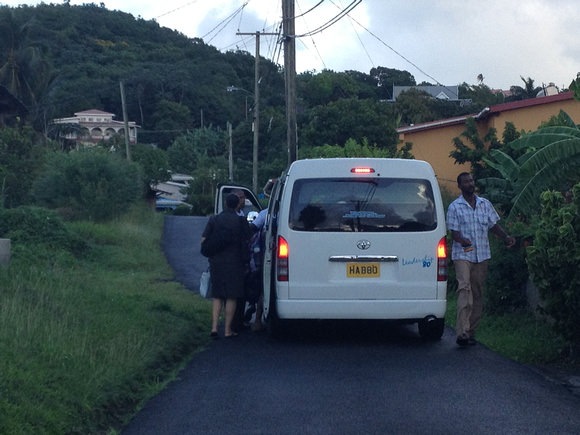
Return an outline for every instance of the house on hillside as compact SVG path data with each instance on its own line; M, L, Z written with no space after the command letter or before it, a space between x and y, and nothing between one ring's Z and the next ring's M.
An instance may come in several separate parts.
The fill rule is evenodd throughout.
M103 141L107 141L117 134L124 137L125 131L125 127L124 122L113 120L114 114L94 109L74 113L74 117L54 119L52 125L65 125L69 128L62 130L61 137L79 143L90 145ZM140 128L135 122L129 120L128 124L129 138L129 142L133 144L137 142L137 129Z
M28 110L20 100L15 96L4 86L0 85L0 128L6 125L10 125L13 121L24 117L28 114Z
M431 86L393 86L393 92L391 101L395 101L400 94L410 89L414 89L425 92L430 95L434 98L442 100L453 101L460 102L459 95L459 87L456 85L452 86L435 85Z
M465 122L468 117L474 117L480 137L484 137L490 128L495 128L499 138L503 132L507 121L514 124L517 130L534 131L544 122L556 115L563 109L576 123L580 123L580 101L575 100L572 92L506 103L488 107L478 113L403 127L397 129L399 136L399 147L410 141L413 145L412 152L415 158L427 161L432 165L437 176L441 187L445 188L452 193L458 193L456 178L460 172L471 170L468 164L458 165L453 158L449 157L450 152L454 150L453 138L460 137L465 128Z

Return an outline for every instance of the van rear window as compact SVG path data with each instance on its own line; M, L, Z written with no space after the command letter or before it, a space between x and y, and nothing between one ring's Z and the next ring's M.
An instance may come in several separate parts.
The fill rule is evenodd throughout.
M312 178L297 180L294 185L289 216L289 228L298 231L329 232L417 232L434 230L437 225L436 211L430 181L421 179L381 178Z

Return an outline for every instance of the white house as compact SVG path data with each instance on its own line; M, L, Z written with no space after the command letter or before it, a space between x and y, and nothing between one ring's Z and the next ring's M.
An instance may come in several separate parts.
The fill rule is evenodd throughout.
M78 125L79 129L72 129L63 134L65 138L82 143L93 144L102 141L108 141L112 136L119 135L124 136L124 122L113 120L114 114L94 109L74 113L74 117L54 119L52 124L61 124ZM128 125L130 143L137 143L137 128L141 128L134 122L129 120Z

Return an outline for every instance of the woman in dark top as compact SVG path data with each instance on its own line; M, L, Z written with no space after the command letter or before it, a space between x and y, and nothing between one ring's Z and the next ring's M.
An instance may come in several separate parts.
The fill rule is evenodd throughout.
M232 193L226 197L224 211L210 219L202 235L201 243L214 232L219 231L227 233L230 241L224 249L209 257L212 298L212 320L211 337L218 337L218 322L225 300L225 328L224 332L226 339L237 335L231 328L236 306L236 299L244 297L244 278L248 264L248 244L251 231L246 219L237 215L235 209L239 202L238 196Z

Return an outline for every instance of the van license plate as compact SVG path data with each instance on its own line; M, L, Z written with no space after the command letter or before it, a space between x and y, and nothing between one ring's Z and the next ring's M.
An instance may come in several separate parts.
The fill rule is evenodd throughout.
M351 262L346 264L346 276L349 278L376 278L380 277L380 264L377 262L365 263L361 263Z

